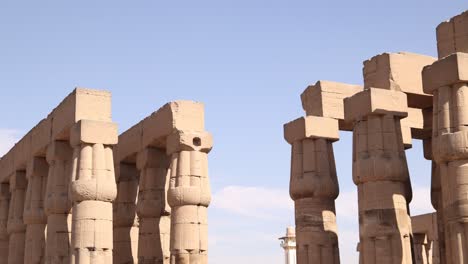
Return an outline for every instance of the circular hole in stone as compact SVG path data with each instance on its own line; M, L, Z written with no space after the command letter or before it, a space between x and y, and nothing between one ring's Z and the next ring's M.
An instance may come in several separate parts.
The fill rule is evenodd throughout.
M193 137L193 145L197 146L201 146L201 139L199 137L195 137L194 139Z

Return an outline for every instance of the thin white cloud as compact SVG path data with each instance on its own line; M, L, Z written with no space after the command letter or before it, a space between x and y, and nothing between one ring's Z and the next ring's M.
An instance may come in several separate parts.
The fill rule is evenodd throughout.
M431 203L430 193L430 189L425 187L413 187L413 198L410 204L410 211L412 216L417 215L430 213L435 211L434 210Z
M222 209L240 215L264 219L275 219L283 217L285 213L293 213L293 203L289 196L288 190L282 189L276 189L260 187L232 186L228 186L213 194L213 208Z
M10 150L18 140L20 135L19 131L12 129L0 129L0 157L2 156Z

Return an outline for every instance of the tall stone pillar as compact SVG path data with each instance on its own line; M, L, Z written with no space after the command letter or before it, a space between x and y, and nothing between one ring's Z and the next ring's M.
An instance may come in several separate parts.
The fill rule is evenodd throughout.
M8 251L9 239L7 229L8 214L10 201L10 192L8 184L2 183L0 186L0 264L8 264Z
M413 236L414 249L415 255L415 264L432 264L432 246L430 241L428 241L426 234L422 234L416 233Z
M213 144L211 135L207 132L187 131L178 131L167 137L167 154L171 155L170 176L168 195L168 202L171 208L171 224L170 247L171 255L170 264L208 264L208 235L207 210L211 200L211 195L208 174L208 156Z
M407 209L407 202L411 196L411 188L409 182L409 176L401 131L400 119L407 116L407 99L404 93L395 91L371 88L345 99L345 120L354 122L353 137L353 179L358 188L359 217L360 229L360 254L361 264L375 264L412 263L411 222Z
M49 165L49 170L47 179L46 194L44 203L45 211L47 218L46 253L45 263L50 264L70 264L70 258L71 222L71 200L69 193L70 176L72 160L72 150L67 141L54 141L49 144L46 157Z
M339 194L339 190L332 144L339 139L338 130L338 121L331 118L308 116L304 118L300 118L285 125L284 130L285 138L292 146L290 189L290 195L295 204L295 211L297 264L340 264L339 254L335 207L335 200Z
M136 202L138 191L138 179L139 181L138 171L134 164L120 163L116 172L117 184L118 191L116 200L113 205L113 222L114 228L113 232L114 238L114 243L113 258L115 264L121 264L138 263L137 253L138 245L138 238L139 224L138 219L136 216Z
M25 235L26 227L23 221L23 216L25 197L27 183L25 171L17 171L10 177L10 186L11 198L8 218L7 229L9 236L9 243L8 264L24 264L25 242Z
M436 212L437 218L437 226L438 240L436 244L434 244L434 251L433 258L438 260L440 264L446 264L445 258L446 250L445 239L444 216L442 196L441 183L439 166L437 164L433 159L432 150L432 137L423 141L423 146L425 158L432 161L431 182L431 203Z
M117 144L117 127L114 123L88 120L80 120L70 131L70 142L73 148L73 163L71 177L70 193L73 203L72 212L72 263L79 264L112 264L113 244L112 203L116 197L117 190L115 179L112 145Z
M26 175L28 180L28 184L23 216L26 227L25 256L24 264L41 264L45 262L45 229L47 222L47 218L44 211L44 200L46 189L48 170L48 165L45 158L39 157L34 157L28 164Z
M437 61L423 70L423 79L425 92L433 94L433 135L432 146L434 159L437 164L439 173L442 197L443 218L444 222L446 255L446 263L455 264L468 263L468 198L466 194L468 190L468 84L468 53L455 53Z
M170 255L170 247L169 249L170 238L171 218L170 213L171 211L167 202L167 192L169 181L168 169L169 165L169 159L164 151L156 148L147 148L137 154L137 167L140 171L140 177L137 210L139 221L138 261L138 263L145 264L169 263Z

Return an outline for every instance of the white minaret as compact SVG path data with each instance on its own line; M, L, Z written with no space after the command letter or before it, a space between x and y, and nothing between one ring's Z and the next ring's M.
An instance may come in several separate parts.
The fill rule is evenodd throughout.
M296 243L295 228L293 227L288 227L286 230L286 236L284 237L279 238L281 241L281 247L284 249L285 253L285 264L296 264Z

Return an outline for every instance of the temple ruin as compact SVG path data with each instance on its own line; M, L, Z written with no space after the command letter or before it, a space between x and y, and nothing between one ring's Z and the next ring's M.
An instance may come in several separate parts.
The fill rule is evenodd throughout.
M468 199L467 195L468 171L468 12L465 12L436 27L439 58L405 52L380 54L363 62L363 86L324 81L319 81L314 85L307 87L300 97L306 115L284 125L284 138L291 146L290 195L295 204L297 264L340 264L335 208L335 200L339 194L339 186L333 151L333 142L339 140L339 131L353 131L353 180L358 189L359 243L357 247L361 264L419 263L430 264L446 263L451 264L468 263ZM411 148L413 139L423 140L425 158L432 161L431 192L431 202L437 213L411 217L409 207L412 197L411 179L404 150Z
M25 135L0 161L0 264L29 264L48 263L52 264L145 263L169 263L174 264L207 263L207 208L211 200L208 174L208 155L213 145L211 136L204 128L204 108L202 104L189 101L176 101L167 104L119 136L117 126L111 119L111 96L109 92L77 88L44 119Z
M320 80L306 89L300 96L305 115L284 125L284 137L291 146L290 194L295 206L295 229L289 228L282 244L288 263L309 264L339 264L340 260L335 202L339 194L339 185L332 143L339 141L339 130L353 132L352 176L358 190L359 244L360 264L468 264L468 11L437 26L438 58L406 52L381 54L364 61L362 86ZM190 101L176 101L168 103L120 135L111 117L111 94L105 91L77 88L0 159L0 264L128 264L208 264L208 229L207 212L211 197L208 169L208 154L213 146L212 135L205 130L203 104ZM405 152L415 139L423 141L424 157L432 162L431 189L431 202L436 212L412 217L409 208L412 197L411 177Z

